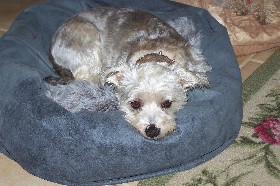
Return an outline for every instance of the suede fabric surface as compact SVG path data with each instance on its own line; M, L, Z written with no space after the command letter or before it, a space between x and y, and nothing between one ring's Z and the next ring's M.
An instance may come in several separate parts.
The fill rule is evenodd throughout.
M44 4L36 5L25 10L16 19L8 31L0 40L0 151L16 161L25 169L31 173L44 179L68 185L96 185L126 182L184 170L192 168L212 158L224 150L234 141L238 134L242 118L241 79L240 73L226 29L217 22L207 11L173 2L162 0L102 0L66 0L51 0ZM207 74L210 82L210 89L195 89L189 93L189 100L185 107L177 113L177 131L160 141L146 140L140 135L124 120L122 112L118 111L106 112L94 112L84 111L76 113L69 112L45 96L46 86L42 79L49 75L55 75L48 57L51 38L58 27L68 18L78 12L89 8L102 6L125 7L132 7L147 11L167 21L180 17L186 16L192 19L197 30L203 34L202 51L213 70ZM184 28L189 25L180 25Z

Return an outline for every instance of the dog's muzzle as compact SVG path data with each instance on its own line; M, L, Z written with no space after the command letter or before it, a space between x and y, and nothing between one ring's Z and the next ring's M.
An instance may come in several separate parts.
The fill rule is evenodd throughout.
M154 124L150 124L150 126L149 124L145 130L145 134L146 132L147 137L151 138L155 138L155 137L159 136L160 132L160 128L157 128Z

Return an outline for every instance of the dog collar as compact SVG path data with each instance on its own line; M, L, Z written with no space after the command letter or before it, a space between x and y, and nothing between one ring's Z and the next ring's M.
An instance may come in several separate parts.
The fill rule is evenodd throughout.
M161 52L159 53L153 53L147 54L144 56L140 58L136 61L136 64L142 64L150 62L164 62L169 64L167 65L171 65L174 64L175 61L171 59L164 55L163 56Z

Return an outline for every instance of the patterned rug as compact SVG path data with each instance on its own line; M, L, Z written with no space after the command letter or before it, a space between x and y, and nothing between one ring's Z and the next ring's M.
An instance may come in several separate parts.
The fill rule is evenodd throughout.
M195 168L190 170L167 175L140 181L137 186L198 186L202 185L213 186L251 185L258 186L275 186L280 185L280 49L269 58L267 62L254 72L243 84L244 118L239 136L233 145L232 145L222 153L211 160Z

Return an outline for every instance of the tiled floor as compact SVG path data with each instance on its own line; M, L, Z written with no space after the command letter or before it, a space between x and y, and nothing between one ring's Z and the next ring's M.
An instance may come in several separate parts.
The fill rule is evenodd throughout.
M240 69L242 77L243 82L244 81L259 67L277 50L277 48L274 48L261 52L245 56L239 57L237 59Z
M6 0L0 0L0 36L8 29L11 23L18 14L21 11L27 7L35 3L43 2L45 0L10 0L4 1Z
M28 173L24 170L15 162L9 159L0 153L0 186L54 186L58 184L51 183L36 177ZM23 9L34 3L42 2L45 0L7 0L9 1L0 0L0 37L6 32L9 27L11 23L19 12ZM263 64L266 60L277 48L272 49L258 53L246 56L238 57L238 63L240 67L243 81L247 79L257 68ZM126 185L132 186L137 184L137 181Z

